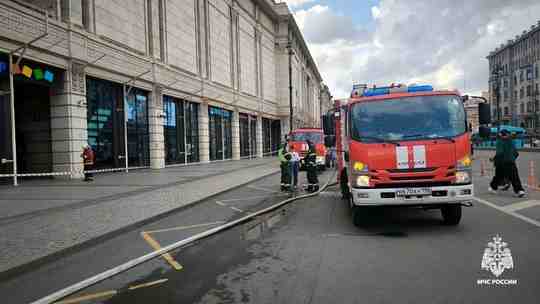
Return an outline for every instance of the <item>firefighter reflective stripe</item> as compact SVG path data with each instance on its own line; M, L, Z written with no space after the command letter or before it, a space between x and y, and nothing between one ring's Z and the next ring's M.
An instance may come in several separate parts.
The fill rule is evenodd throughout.
M396 146L396 165L397 169L407 169L409 168L408 149L406 146Z
M426 168L426 150L424 145L416 145L418 146L413 146L414 167L415 168Z

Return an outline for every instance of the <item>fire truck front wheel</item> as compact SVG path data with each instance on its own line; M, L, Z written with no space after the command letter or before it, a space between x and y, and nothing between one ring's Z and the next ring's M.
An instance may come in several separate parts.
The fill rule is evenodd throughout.
M457 204L452 204L454 205L450 205L441 207L441 211L444 223L444 224L449 225L458 225L461 219L462 215L462 209L461 205Z
M357 206L352 205L351 209L352 217L353 224L357 227L362 227L360 226L365 225L367 218L367 214L366 212L368 211L367 207L363 207Z
M351 198L351 194L350 189L348 185L348 179L347 172L344 170L343 170L340 176L340 187L343 199L348 200Z

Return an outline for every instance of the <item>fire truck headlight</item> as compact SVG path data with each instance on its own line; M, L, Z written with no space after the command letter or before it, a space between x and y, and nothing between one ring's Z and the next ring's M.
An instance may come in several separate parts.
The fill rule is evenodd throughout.
M356 186L359 187L369 187L370 183L370 177L367 175L361 175L356 178Z
M461 184L467 184L471 182L471 178L470 171L460 171L456 172L456 183Z

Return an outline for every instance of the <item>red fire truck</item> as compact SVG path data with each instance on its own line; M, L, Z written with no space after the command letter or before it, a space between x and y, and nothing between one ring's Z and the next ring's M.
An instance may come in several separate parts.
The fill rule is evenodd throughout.
M303 161L308 149L307 140L311 141L315 145L316 153L317 153L316 162L317 165L320 170L324 170L326 163L326 148L324 144L324 135L322 129L312 128L300 128L292 131L289 135L289 148L299 154L301 161L301 167L305 167Z
M462 98L457 91L434 91L430 85L416 86L394 85L387 87L354 90L349 100L335 100L333 109L323 116L325 146L336 146L338 167L338 180L343 197L348 201L352 211L354 225L360 225L364 217L366 209L375 206L404 206L440 209L445 223L449 225L456 225L460 222L463 206L471 206L473 191L471 168L471 145Z

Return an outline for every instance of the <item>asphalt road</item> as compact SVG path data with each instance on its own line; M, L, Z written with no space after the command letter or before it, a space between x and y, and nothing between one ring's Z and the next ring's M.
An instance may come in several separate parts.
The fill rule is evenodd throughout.
M369 220L361 227L353 226L348 208L335 189L331 189L317 197L298 201L272 213L170 253L168 257L159 257L66 298L64 303L369 303L538 303L540 298L540 243L538 239L540 231L540 192L531 191L528 198L518 199L507 193L492 195L486 192L489 177L481 177L476 170L475 186L478 199L472 208L464 208L462 221L459 226L443 226L439 210L399 209L381 209L370 213ZM151 251L152 244L167 245L282 200L286 197L276 191L279 185L276 175L221 195L150 224L144 226L0 283L1 303L26 303ZM477 280L497 278L491 272L481 268L482 257L488 244L496 234L500 236L511 251L514 267L503 272L497 279L516 280L516 285L498 286L479 285ZM321 181L329 176L325 173Z

